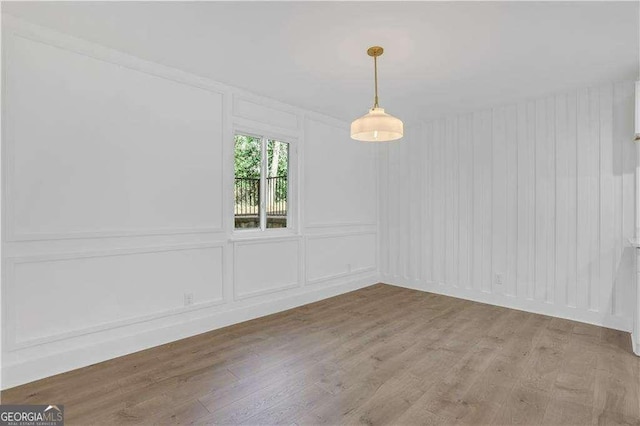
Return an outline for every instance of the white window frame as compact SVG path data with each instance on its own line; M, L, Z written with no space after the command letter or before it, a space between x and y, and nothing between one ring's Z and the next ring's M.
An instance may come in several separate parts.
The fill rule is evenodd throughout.
M235 228L235 201L233 187L230 192L232 209L232 226L234 238L260 238L270 236L275 237L297 235L298 191L297 152L297 138L261 129L253 129L242 126L234 127L232 134L232 152L235 152L235 135L243 135L261 139L260 202L260 228ZM287 226L283 228L266 228L266 186L267 140L272 140L288 144L287 203ZM232 167L233 181L235 183L235 162Z

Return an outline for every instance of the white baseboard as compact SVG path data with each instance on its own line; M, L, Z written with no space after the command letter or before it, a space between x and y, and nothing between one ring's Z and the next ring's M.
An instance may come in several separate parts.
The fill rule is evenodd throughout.
M613 315L567 307L562 307L536 300L518 298L501 294L483 292L476 290L428 282L409 280L395 276L382 275L381 281L386 283L416 290L430 292L467 300L499 306L523 311L555 317L591 324L622 331L631 332L632 323L630 318L618 317Z
M215 312L210 315L166 327L159 328L58 353L47 355L37 358L2 366L2 390L23 384L139 351L263 316L279 312L376 284L379 276L375 273L366 276L326 287L310 289L306 292L263 301L252 305L220 312Z
M638 339L636 335L639 333L631 333L631 337L632 347L635 354L640 357L640 339Z

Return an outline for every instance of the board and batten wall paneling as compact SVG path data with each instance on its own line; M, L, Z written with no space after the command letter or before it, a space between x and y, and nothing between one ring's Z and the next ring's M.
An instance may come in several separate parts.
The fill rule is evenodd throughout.
M631 326L633 285L633 252L626 242L633 234L634 147L633 142L633 82L619 82L425 122L417 132L410 132L403 143L389 145L380 161L385 181L381 185L381 257L382 277L386 282L628 330ZM404 209L421 213L407 216ZM414 234L419 235L419 243L413 243Z

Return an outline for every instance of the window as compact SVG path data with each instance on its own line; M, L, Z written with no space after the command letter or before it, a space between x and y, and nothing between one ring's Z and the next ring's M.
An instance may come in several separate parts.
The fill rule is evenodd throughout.
M234 220L236 229L243 229L264 230L268 228L288 228L289 174L289 143L263 137L236 133L234 143L235 178L234 193L235 201Z

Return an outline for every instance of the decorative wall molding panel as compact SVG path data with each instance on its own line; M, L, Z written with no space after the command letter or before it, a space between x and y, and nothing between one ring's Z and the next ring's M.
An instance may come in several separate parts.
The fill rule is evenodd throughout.
M375 144L357 143L350 139L348 127L331 125L325 120L317 120L308 116L305 120L305 133L307 142L304 153L304 184L305 202L303 211L305 228L348 226L358 224L370 225L377 223L376 201L377 197L376 151L381 148Z
M301 251L301 239L297 237L292 238L264 239L256 241L242 241L234 243L234 299L238 300L258 296L290 289L301 285L302 281L301 276L299 255Z
M381 164L381 227L382 251L381 268L386 282L594 323L628 331L631 327L633 284L633 251L625 241L634 234L634 199L633 82L620 82L428 122L411 132L403 143L386 145L387 153Z
M8 269L4 294L10 303L5 303L7 350L14 350L155 319L161 317L214 306L224 302L223 276L224 260L223 243L200 243L185 245L148 247L67 254L53 254L8 258L5 264ZM184 292L191 293L198 302L184 307L184 300L171 294L177 283L185 283Z
M180 320L144 328L133 333L124 333L124 328L111 331L117 331L118 337L114 339L94 338L90 344L77 344L71 340L57 342L55 350L42 350L43 346L34 347L29 356L13 360L9 363L4 363L2 377L4 389L60 373L184 338L227 326L289 309L369 286L377 281L377 272L356 278L351 277L330 286L315 286L311 288L263 299L249 305L239 305L227 304L171 317Z
M7 60L3 102L7 115L4 131L6 165L7 233L9 241L126 236L183 233L218 232L223 231L221 203L215 202L223 196L222 183L223 93L126 67L47 42L9 33L2 42ZM210 197L201 197L207 191ZM59 107L63 98L64 108Z
M377 262L370 254L377 230L374 147L360 145L350 140L346 123L122 53L3 15L3 60L9 65L3 90L4 200L8 215L4 224L3 331L7 338L2 349L2 389L16 385L367 286L378 282ZM292 141L291 175L293 228L285 235L267 232L247 239L233 230L233 129L239 125ZM322 215L330 214L331 226L314 229L314 237L326 234L345 235L349 246L363 251L351 257L352 271L306 287L306 182L323 197L313 200L313 219L323 226ZM326 267L315 257L310 264L314 278L337 274L343 268L330 258ZM374 236L359 242L348 235L355 230L372 231ZM325 146L340 150L340 161L327 162ZM306 116L329 124L305 129ZM336 185L336 177L350 177L353 181ZM193 294L193 304L185 306L188 294Z
M373 227L377 226L377 222L369 222L365 223L356 221L354 222L343 222L323 223L308 225L304 228L309 229L323 229L332 228L349 227L353 228L362 227Z
M353 232L349 234L308 235L305 240L306 248L306 258L307 284L313 284L339 278L353 274L357 274L376 271L376 260L377 232Z

